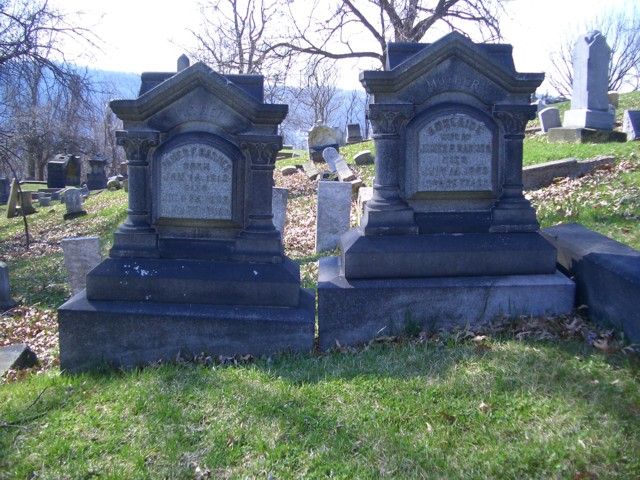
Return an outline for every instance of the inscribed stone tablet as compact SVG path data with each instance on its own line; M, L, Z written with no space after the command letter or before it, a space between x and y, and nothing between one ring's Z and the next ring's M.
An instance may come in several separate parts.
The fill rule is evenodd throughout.
M219 150L207 144L199 143L193 143L176 147L163 153L159 160L160 179L158 216L162 218L178 218L208 220L232 218L232 160Z
M454 191L492 191L493 136L491 130L482 122L464 113L451 113L436 117L423 126L418 135L418 156L419 168L418 190L429 192Z

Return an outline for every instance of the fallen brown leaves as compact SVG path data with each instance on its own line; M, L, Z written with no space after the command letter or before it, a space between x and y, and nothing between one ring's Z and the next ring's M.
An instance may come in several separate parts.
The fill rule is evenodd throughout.
M38 364L30 369L18 370L9 370L5 375L5 380L9 382L18 380L32 373L39 373L59 364L58 351L58 326L55 312L51 310L41 310L35 307L21 307L15 308L0 318L0 346L21 343L27 344L38 357Z
M612 212L631 219L640 206L640 188L633 186L612 185L611 179L623 173L640 171L640 162L636 159L629 160L622 160L613 165L606 165L588 175L578 178L562 178L551 185L542 189L526 192L526 197L535 205L539 215L552 214L564 217L570 217L577 214L579 209L588 209L594 211L603 211Z

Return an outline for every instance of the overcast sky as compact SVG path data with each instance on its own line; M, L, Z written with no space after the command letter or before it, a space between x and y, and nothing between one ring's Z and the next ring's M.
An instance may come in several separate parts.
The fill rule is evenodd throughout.
M174 71L178 57L186 48L194 45L189 29L196 29L200 23L198 0L116 0L98 1L76 0L49 0L52 4L62 10L70 12L83 11L83 25L94 31L102 41L102 52L82 52L79 62L99 69L139 73L146 71ZM638 0L508 0L501 24L504 42L513 44L516 67L520 72L533 72L546 71L549 67L549 55L567 33L577 32L586 21L615 9L630 9ZM370 68L365 62L343 69L341 84L342 88L358 88L357 70ZM80 52L74 47L69 47L69 56L77 56Z

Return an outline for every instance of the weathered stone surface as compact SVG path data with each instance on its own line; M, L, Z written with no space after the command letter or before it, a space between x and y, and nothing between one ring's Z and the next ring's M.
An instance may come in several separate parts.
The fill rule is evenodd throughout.
M284 231L286 220L288 197L288 189L274 187L272 190L272 198L273 220L274 226L280 233L283 238L284 236Z
M99 190L107 188L106 162L104 158L99 156L93 158L89 160L89 164L90 170L87 174L87 187L91 190Z
M359 122L354 124L347 124L347 143L354 143L361 142L363 139Z
M32 201L32 192L28 191L24 191L19 194L20 203L20 213L25 215L29 215L37 212L33 206Z
M544 229L543 234L558 249L558 263L575 278L577 289L577 305L588 305L587 313L591 319L606 326L612 326L624 332L625 336L633 343L640 343L640 310L637 305L640 294L640 252L600 234L592 231L578 224L565 224Z
M463 113L447 113L434 118L421 127L418 133L418 175L416 192L479 191L493 191L493 176L492 169L494 146L493 133L485 123Z
M342 182L351 182L356 180L356 176L354 172L350 168L347 164L343 157L340 156L337 160L335 165L339 180Z
M121 183L118 179L117 176L113 176L108 179L107 186L108 190L117 190L123 187Z
M572 59L573 71L573 86L571 104L571 109L565 112L563 127L568 128L585 128L612 131L615 116L609 111L608 84L608 69L611 55L611 51L604 36L599 31L593 31L580 36L575 43Z
M622 130L626 133L627 141L631 141L640 140L640 110L625 110L623 116L623 123Z
M289 176L294 174L297 172L297 168L295 166L291 165L290 166L286 166L284 167L280 170L282 175L285 176Z
M582 176L594 170L607 165L613 165L615 162L615 156L601 156L590 159L580 160L573 158L569 158L526 167L523 168L523 183L525 190L533 190L545 187L553 183L554 179L565 177L573 178Z
M10 188L10 182L8 178L4 177L0 178L0 205L2 205L6 204L9 198Z
M306 162L303 166L303 169L305 173L306 176L312 181L317 179L319 175L319 170L317 169L312 161L308 161L310 162Z
M102 259L100 247L100 241L99 237L78 237L76 238L66 238L61 241L61 246L63 250L65 265L69 274L69 282L73 295L86 287L86 274L100 263Z
M47 195L46 193L40 192L39 191L38 198L38 202L41 207L43 207L50 206L51 202L51 196Z
M316 162L320 162L323 160L322 153L325 148L331 147L338 150L341 143L341 139L334 128L321 124L317 124L308 132L308 142L309 154L312 161Z
M25 344L12 344L14 345L2 346L0 348L0 378L8 369L20 369L29 368L36 365L38 360L36 354Z
M67 188L64 193L64 200L66 208L66 212L63 216L64 219L67 220L79 217L88 214L82 207L82 197L80 189L74 188Z
M67 154L58 154L51 160L47 162L47 188L63 188L66 186L80 186L81 178L81 164L79 156Z
M374 158L370 150L364 150L355 154L354 159L355 164L358 165L369 165L374 163Z
M268 355L278 352L310 352L313 347L315 323L315 300L312 293L302 290L298 304L293 308L203 304L122 302L88 300L81 293L72 298L58 310L60 334L60 368L66 372L75 372L103 367L130 368L158 361L175 361L178 355L193 356L201 354L232 356L237 354Z
M320 181L318 184L318 198L316 232L316 252L328 251L336 248L340 236L348 230L350 225L350 213L352 188L349 183L326 181Z
M559 128L554 128L550 129L547 135L549 142L556 143L596 143L619 142L625 142L627 137L625 133L623 132L589 128L568 128L563 127Z
M549 129L561 127L561 121L560 116L559 109L554 107L548 107L538 111L538 118L540 122L542 132L548 132Z
M322 153L322 157L328 165L331 172L337 172L337 168L336 164L340 156L336 148L332 147L328 147L323 149Z
M358 224L359 224L367 202L371 200L373 193L373 187L362 187L358 190L357 201L357 206L356 210L357 220Z
M176 73L143 73L139 98L113 101L109 104L124 126L116 135L118 144L124 147L127 160L128 190L127 220L116 230L109 256L86 275L86 288L59 309L62 368L79 371L101 361L126 366L160 359L171 360L183 349L214 354L273 353L285 350L311 349L314 336L314 303L301 288L299 266L285 256L280 235L273 223L273 168L283 140L277 131L287 112L287 106L264 103L264 78L256 75L221 75L199 62Z
M15 301L11 298L8 267L5 262L0 262L0 311L4 311L9 309L15 306Z
M327 350L335 347L337 342L344 346L365 343L379 336L403 334L417 328L429 331L485 323L502 316L517 318L522 315L560 315L570 313L574 306L575 284L559 272L545 275L450 277L407 279L352 280L341 275L338 257L320 258L318 290L318 308L320 349Z
M14 179L12 179L9 197L7 203L7 218L14 218L17 214L17 208L19 196L19 191L18 182Z

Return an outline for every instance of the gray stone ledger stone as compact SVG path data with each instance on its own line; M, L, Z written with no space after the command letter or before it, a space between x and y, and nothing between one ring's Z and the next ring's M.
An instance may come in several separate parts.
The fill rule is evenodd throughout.
M340 236L348 230L350 225L350 215L352 187L350 183L337 182L331 181L320 181L318 184L318 198L316 232L316 253L336 249Z
M66 208L66 213L62 216L66 220L71 219L88 214L82 207L82 193L80 189L74 188L68 188L64 193L64 200Z
M574 70L573 77L573 88L571 102L571 109L565 112L563 126L567 128L588 128L604 130L612 130L615 116L609 112L608 83L608 69L611 57L611 50L607 44L605 37L599 31L593 31L580 36L575 43L572 62Z
M538 117L541 126L542 132L547 132L549 129L554 128L561 127L561 123L560 116L558 108L552 107L548 107L543 109L538 112Z
M284 231L286 220L288 197L288 189L275 187L272 190L273 223L275 227L280 233L284 239Z
M0 262L0 311L4 311L9 309L15 306L15 302L12 298L10 292L10 287L8 267L5 262Z
M102 259L100 247L100 241L99 237L78 237L62 239L61 244L64 254L64 259L65 265L69 273L69 282L73 295L86 287L86 274L100 263Z
M622 130L626 133L627 137L627 141L631 141L640 140L640 110L625 110L623 116L623 123Z
M633 343L640 343L640 309L638 308L640 295L640 252L605 236L590 230L578 224L565 224L544 229L543 233L547 239L555 245L558 250L558 263L566 271L574 277L577 289L577 304L588 306L587 313L590 319L607 327L613 327L624 332L625 336Z

